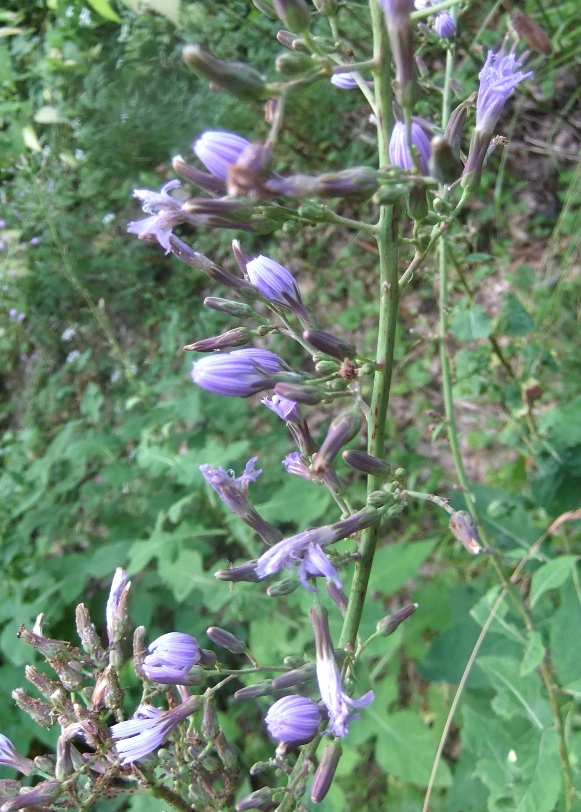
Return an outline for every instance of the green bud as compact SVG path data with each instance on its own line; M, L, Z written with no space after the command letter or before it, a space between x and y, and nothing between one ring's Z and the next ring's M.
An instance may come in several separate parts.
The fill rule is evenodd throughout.
M291 76L304 73L312 69L314 65L312 60L308 55L294 51L284 53L278 56L275 61L275 69L280 73Z
M204 300L204 305L216 311L228 314L237 318L246 318L254 315L254 312L251 306L245 303L238 302L216 297L206 297Z
M255 101L263 100L265 96L265 81L263 77L258 71L244 63L236 62L228 62L218 59L198 45L187 45L183 51L184 59L188 65L200 75L207 79L232 95L242 100Z
M296 669L300 668L306 664L304 658L298 655L290 655L283 658L283 664L284 666L290 669Z
M431 155L429 163L429 169L431 176L437 179L440 183L447 184L452 184L461 176L464 168L462 162L455 152L450 143L440 136L435 136L431 142Z
M479 540L477 524L474 518L466 511L456 511L451 517L449 523L449 528L456 539L460 541L468 552L473 555L476 555L483 551Z
M277 16L272 4L271 0L253 0L254 6L268 17L274 20Z
M376 205L389 205L395 203L408 192L409 188L408 186L400 183L397 184L383 185L374 195L372 199Z
M338 7L337 0L313 0L313 2L318 11L325 16L332 17L336 16Z
M408 211L409 215L413 220L420 221L425 219L428 213L427 188L423 183L414 186L410 192L408 200Z
M309 9L304 0L272 0L273 7L278 17L289 30L294 33L302 33L308 31L310 26L310 14Z
M270 597L278 597L290 594L296 590L299 585L299 581L297 578L289 577L270 585L267 589L267 595Z
M389 498L385 492L379 491L375 491L370 494L367 498L367 504L372 507L376 508L380 508L384 506L387 502Z
M324 361L320 361L316 364L315 369L318 374L323 375L329 375L334 373L338 371L338 366L336 362L328 360Z
M384 636L388 636L394 633L401 623L413 614L418 607L418 604L411 604L406 606L394 613L381 619L377 624L376 628L377 632Z

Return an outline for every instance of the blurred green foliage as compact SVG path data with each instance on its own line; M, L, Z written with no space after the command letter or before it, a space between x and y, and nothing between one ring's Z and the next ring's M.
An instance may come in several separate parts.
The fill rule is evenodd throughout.
M203 638L210 622L245 637L261 662L303 652L312 642L304 619L312 598L301 590L280 601L254 585L218 586L212 571L259 553L249 529L208 492L197 467L206 462L240 471L248 457L258 454L264 473L254 495L261 513L288 534L337 516L324 489L286 475L279 461L292 448L282 423L253 403L214 397L191 386L181 345L228 328L226 319L200 306L204 296L224 294L205 278L125 234L126 222L138 216L130 196L134 188L157 188L172 176L170 160L206 128L226 128L257 139L267 131L259 109L247 109L226 95L213 93L181 63L181 44L195 38L223 57L245 60L267 73L277 53L276 26L247 2L189 2L182 7L179 27L162 15L115 6L113 20L104 3L9 1L0 12L0 24L16 30L0 39L0 148L2 179L0 338L1 435L0 442L1 679L0 728L24 752L39 753L53 738L14 710L9 699L31 654L15 634L42 612L52 636L71 639L74 606L81 598L104 621L105 589L116 566L125 566L134 578L133 617L152 637L175 628ZM581 283L571 269L579 259L579 165L554 156L558 207L525 225L545 253L520 251L497 210L519 214L518 200L527 183L516 158L493 189L497 161L484 178L484 200L452 238L451 261L455 269L451 324L456 396L463 410L462 429L481 481L474 489L489 538L508 573L556 516L581 505L581 359L577 336ZM470 559L452 540L441 517L412 504L379 548L362 629L368 633L395 602L416 601L420 609L392 637L373 641L365 662L377 699L346 740L337 779L321 810L419 810L455 687L501 587L488 558ZM514 590L501 606L482 645L435 778L431 810L548 812L563 808L561 767L551 707L537 668L549 648L577 793L581 791L581 738L578 708L581 686L577 639L581 610L578 525L570 525L524 564L529 595ZM432 270L415 280L404 308L390 439L393 465L406 467L409 487L447 494L453 481L442 433L441 401L434 367ZM263 239L229 232L189 234L196 249L231 267L229 240L239 236L249 251L272 250L280 261L296 261L306 300L368 350L374 331L374 256L362 237L343 238L331 229ZM366 106L358 99L318 83L290 100L284 169L336 168L371 160ZM529 4L559 45L553 57L538 67L535 101L527 114L554 121L569 114L571 97L561 91L580 55L575 2ZM271 754L260 726L266 704L258 701L221 707L221 722L238 744L248 765ZM458 77L458 100L475 88L475 41L482 15L471 7L460 37L467 54ZM367 34L355 3L339 20L362 52ZM162 808L156 800L136 796L123 808L151 812ZM443 63L428 48L424 55L437 77ZM510 284L491 297L501 266ZM534 625L529 629L518 609L526 600ZM325 413L314 420L321 435L332 415ZM491 46L499 37L490 28L482 37ZM98 809L120 808L104 800ZM429 116L430 99L419 106Z

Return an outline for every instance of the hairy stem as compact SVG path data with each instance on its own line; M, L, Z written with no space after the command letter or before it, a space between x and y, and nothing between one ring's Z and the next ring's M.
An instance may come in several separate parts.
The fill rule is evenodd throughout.
M369 453L380 458L384 457L385 424L393 366L393 359L399 302L398 265L398 218L394 206L382 206L375 236L379 253L379 281L380 289L378 338L376 356L377 370L374 378L369 425L368 444ZM375 69L374 74L377 115L377 130L380 167L389 164L388 140L392 127L392 108L391 69L385 22L377 0L370 0L371 19L373 28ZM357 636L378 536L378 525L364 530L360 550L360 559L356 566L340 641L340 647L353 646ZM378 487L378 480L371 475L368 479L368 494Z

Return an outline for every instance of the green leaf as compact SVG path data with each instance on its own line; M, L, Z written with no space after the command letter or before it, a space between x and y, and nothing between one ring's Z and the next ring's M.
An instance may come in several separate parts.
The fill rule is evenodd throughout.
M365 717L378 733L375 748L375 756L380 766L391 776L423 787L427 786L430 776L441 731L428 727L415 711L405 710L390 714L382 713L380 709L371 705L365 711ZM452 783L449 768L442 759L439 763L434 784L437 787L447 787Z
M545 655L545 647L543 643L542 638L539 632L532 630L530 634L520 668L520 676L525 676L535 670L537 666L541 663Z
M517 761L523 772L523 781L518 784L515 789L515 797L518 802L515 812L553 812L560 794L562 785L562 768L559 756L559 737L557 731L549 729L543 732L538 743L535 738L525 746L522 752L517 749Z
M466 310L462 310L454 314L451 324L451 333L459 340L470 340L486 338L492 333L492 320L480 305L476 305Z
M505 656L487 656L478 658L478 665L487 675L496 692L496 696L492 703L494 709L501 717L510 718L516 715L525 717L539 730L543 730L552 724L553 720L549 703L541 693L541 682L538 676L533 673L524 676L520 676L520 664L516 658Z
M565 555L554 559L538 568L534 573L532 577L530 596L530 605L532 609L544 593L549 590L555 589L563 585L569 577L578 558L577 556Z
M490 794L487 808L493 812L499 809L496 802L507 797L512 797L510 788L514 783L518 772L511 756L512 750L512 738L504 729L497 719L491 719L466 706L463 711L462 741L464 750L468 750L474 752L476 756L476 765L472 773L473 777L478 777L489 790Z
M127 6L137 13L141 13L145 7L164 16L177 25L179 21L180 5L180 0L122 0Z
M107 0L88 0L89 5L103 18L113 22L121 23L122 21L118 14L116 13Z
M489 628L490 632L502 634L521 643L525 642L523 635L514 624L506 620L506 616L509 610L508 602L504 600L497 609L493 620ZM493 586L470 611L470 614L482 628L488 620L489 615L497 600L502 587L498 586Z
M529 334L535 329L535 324L531 316L523 306L515 294L509 293L506 297L496 326L495 333L503 335L522 336Z
M550 625L550 646L552 662L559 682L564 685L572 683L580 677L581 669L579 650L579 630L581 626L581 606L572 581L568 581L562 589L562 599L560 608L552 615Z
M375 555L369 585L370 589L379 591L384 594L391 594L401 587L405 582L417 575L419 568L439 541L439 536L419 542L390 544L379 548Z

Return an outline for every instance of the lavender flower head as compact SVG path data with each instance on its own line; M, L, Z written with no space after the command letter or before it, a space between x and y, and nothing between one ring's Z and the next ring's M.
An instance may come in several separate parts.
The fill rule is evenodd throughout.
M321 712L316 702L299 695L291 695L280 699L273 704L266 715L265 720L269 733L276 739L284 743L297 745L306 743L312 740L316 734L321 720Z
M176 726L199 708L200 701L198 697L193 697L167 712L149 705L140 705L132 719L113 725L110 729L111 736L115 741L115 748L123 766L141 759L159 747L170 734Z
M248 501L247 494L249 483L256 481L261 474L261 470L254 471L254 467L258 457L253 457L247 462L244 472L240 477L236 478L232 472L227 472L220 467L214 469L208 464L201 465L200 470L206 481L215 491L224 503L269 544L274 544L280 540L281 534L278 529L266 522Z
M349 732L349 725L352 718L357 718L352 715L352 710L361 708L370 704L374 698L373 690L368 692L358 700L352 699L344 693L340 675L335 658L333 646L329 631L327 610L321 606L315 606L310 611L311 621L315 635L316 653L316 671L319 688L323 702L327 709L329 716L329 725L328 732L337 737L343 737Z
M241 349L229 353L213 354L194 362L191 374L192 381L205 389L214 393L227 396L247 397L265 389L272 388L274 384L273 375L284 370L289 370L288 366L276 355L270 351L257 349Z
M19 754L9 739L0 733L0 765L13 768L24 774L28 774L32 772L35 766L33 761Z
M261 402L279 417L286 422L298 422L302 417L297 403L290 399L274 394L271 399L263 398Z
M300 315L305 312L298 286L294 278L286 268L271 258L261 255L246 263L246 274L248 279L258 290L261 296L268 301L283 308L288 308Z
M408 149L406 126L404 122L398 122L395 123L390 140L389 149L390 160L392 164L404 169L408 170L413 168L413 163L409 148ZM411 139L419 154L420 169L422 175L427 175L429 171L428 166L431 152L429 139L420 125L412 121L411 128Z
M151 643L148 648L149 653L143 661L143 670L148 679L155 682L167 684L188 684L187 674L190 670L200 659L200 648L195 638L187 634L176 632L171 632L161 636Z
M521 64L513 52L503 56L489 50L485 64L479 75L480 83L476 104L476 126L472 136L470 147L462 178L462 187L470 190L477 186L487 156L490 143L506 101L520 82L532 76L532 71L525 72L516 70Z
M513 52L503 56L489 50L485 64L479 75L480 85L476 105L476 129L492 135L508 98L520 82L532 76L534 71L523 72L515 70L522 65Z
M130 222L127 227L127 232L136 234L141 239L154 239L165 249L166 254L171 252L171 247L169 239L175 226L188 219L182 211L182 203L167 193L182 184L177 180L173 180L163 186L160 193L139 189L134 190L133 196L142 201L143 211L152 215L142 220Z
M350 90L354 89L358 87L357 81L350 72L341 72L341 73L337 73L332 76L330 82L336 87L345 90Z
M248 140L236 134L225 131L206 131L193 143L193 150L199 159L214 176L226 183L228 176L228 169L230 165L235 164L241 154L250 144Z

